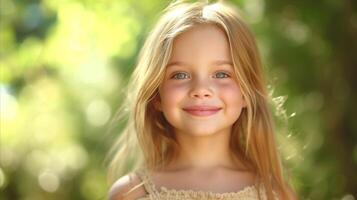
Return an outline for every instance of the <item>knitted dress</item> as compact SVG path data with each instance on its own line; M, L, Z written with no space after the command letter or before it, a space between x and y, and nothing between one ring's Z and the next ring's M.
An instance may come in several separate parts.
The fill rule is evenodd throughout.
M202 191L186 190L180 190L170 189L163 187L157 188L153 182L149 172L145 168L141 168L136 171L136 173L141 180L143 185L146 191L146 195L136 200L223 200L221 199L228 200L258 200L258 191L254 185L246 187L239 191L235 192L219 193ZM263 185L260 185L261 200L266 200L267 198ZM277 197L274 199L278 199Z

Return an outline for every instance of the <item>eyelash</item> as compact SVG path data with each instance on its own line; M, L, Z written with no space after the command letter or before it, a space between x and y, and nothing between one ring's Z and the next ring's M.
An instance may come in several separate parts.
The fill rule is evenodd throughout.
M188 76L188 74L184 72L179 72L175 73L175 74L171 76L171 79L181 80L185 78L177 78L177 75L182 74L184 74ZM229 78L231 77L228 73L220 71L221 72L217 72L216 75L221 73L224 74L224 77L218 79Z

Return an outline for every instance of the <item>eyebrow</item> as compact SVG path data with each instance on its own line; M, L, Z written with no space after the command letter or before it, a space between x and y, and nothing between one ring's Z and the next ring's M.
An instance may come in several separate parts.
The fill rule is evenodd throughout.
M231 61L223 60L217 60L213 62L212 62L211 66L223 65L225 64L233 66L233 63ZM176 61L168 63L166 67L168 68L169 67L174 65L183 66L191 66L190 64L180 61Z

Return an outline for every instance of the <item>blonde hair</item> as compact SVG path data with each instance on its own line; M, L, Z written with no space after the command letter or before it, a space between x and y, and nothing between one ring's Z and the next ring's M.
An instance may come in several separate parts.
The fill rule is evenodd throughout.
M256 173L263 184L267 192L268 199L273 199L273 191L277 191L287 198L287 184L284 179L283 171L275 143L273 121L268 104L270 100L263 77L260 58L254 36L240 18L236 9L231 5L221 2L210 4L206 2L197 2L191 3L179 1L170 4L148 37L140 53L137 65L133 73L128 90L128 95L125 102L118 112L117 117L128 117L125 127L111 153L114 155L109 168L109 177L115 178L129 171L127 167L134 169L144 165L150 169L165 167L178 153L178 145L170 125L163 116L154 106L154 102L158 94L158 89L163 80L165 69L170 57L174 40L178 35L199 24L214 24L224 31L228 39L234 68L243 95L248 105L242 112L240 117L233 125L230 144L231 151L248 165L250 169Z

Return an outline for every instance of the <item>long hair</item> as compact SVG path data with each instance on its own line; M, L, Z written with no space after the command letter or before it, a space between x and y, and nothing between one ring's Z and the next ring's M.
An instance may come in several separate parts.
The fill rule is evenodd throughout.
M174 40L178 35L200 24L212 24L222 29L225 33L228 40L236 77L247 105L243 110L239 118L233 125L230 143L231 150L239 159L244 161L250 169L258 175L260 182L264 185L269 200L274 198L273 191L278 191L286 200L287 194L287 184L284 178L282 167L275 141L274 125L269 106L270 99L267 91L258 50L253 34L242 20L237 9L232 5L221 2L210 4L206 2L198 2L190 3L182 1L176 1L168 6L154 28L150 33L139 55L137 65L132 75L128 89L128 94L125 102L118 112L118 117L126 117L126 125L119 137L111 152L113 158L109 167L109 177L115 178L129 171L127 167L134 169L144 165L150 169L157 169L165 166L177 155L178 149L177 141L170 125L160 111L155 108L154 102L158 94L158 89L163 80L165 69L170 57Z

